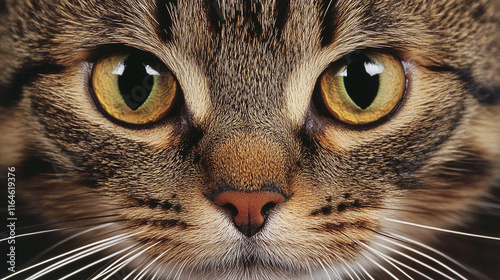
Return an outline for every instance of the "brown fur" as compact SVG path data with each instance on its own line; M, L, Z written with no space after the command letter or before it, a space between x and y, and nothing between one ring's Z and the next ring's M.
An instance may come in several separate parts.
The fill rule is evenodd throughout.
M140 267L164 253L156 263L169 264L166 273L189 279L328 279L326 269L351 266L361 275L359 264L378 280L389 278L370 258L399 275L396 269L364 246L371 246L437 279L441 276L385 248L400 248L386 240L387 234L398 234L435 247L494 280L500 277L498 266L500 243L451 235L390 222L387 218L442 228L500 236L499 215L483 208L486 200L498 204L500 169L500 58L499 1L436 0L400 1L385 0L293 1L243 1L227 2L127 0L115 1L32 0L6 1L0 18L0 167L15 166L18 171L17 195L23 205L19 224L31 225L33 213L45 223L64 223L46 226L50 228L81 226L114 220L113 225L79 237L70 249L121 233L137 233L125 243L151 246L130 268ZM175 75L182 90L183 103L179 112L151 126L127 127L106 117L94 102L89 83L92 65L105 52L131 47L156 55ZM404 62L409 83L402 105L387 118L370 126L356 127L345 125L322 113L314 98L318 79L329 65L354 51L375 50L393 54ZM209 196L228 186L241 191L257 191L272 186L287 195L287 201L274 210L262 231L250 239L238 233L227 213L210 201ZM452 267L471 279L481 276L451 263ZM29 260L22 241L19 237L19 260ZM347 278L353 271L339 269L339 276ZM428 264L448 273L443 267L427 260ZM406 270L417 279L422 276ZM70 272L62 270L59 277ZM89 220L74 220L104 216Z

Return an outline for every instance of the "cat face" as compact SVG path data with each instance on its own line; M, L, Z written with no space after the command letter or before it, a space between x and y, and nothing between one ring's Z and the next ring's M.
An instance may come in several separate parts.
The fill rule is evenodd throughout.
M218 1L32 1L7 1L0 26L2 64L0 166L15 166L19 172L18 198L47 223L61 223L50 228L70 228L63 233L74 236L74 249L92 243L93 255L103 254L114 265L101 264L102 278L118 273L121 264L137 275L178 279L323 279L354 276L388 277L387 267L397 275L412 274L415 262L399 254L407 245L434 241L437 233L414 224L447 229L471 220L470 208L488 193L499 177L500 147L499 67L493 58L498 57L498 20L493 1L319 1L268 1L227 3ZM454 277L470 273L459 266L450 271L433 261L416 276L450 275ZM33 268L12 278L36 274L41 268ZM50 273L66 275L72 272L54 268Z

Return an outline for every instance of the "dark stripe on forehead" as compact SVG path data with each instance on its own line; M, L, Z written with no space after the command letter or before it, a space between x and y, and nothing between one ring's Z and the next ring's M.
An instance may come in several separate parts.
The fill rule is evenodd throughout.
M288 19L290 11L289 10L289 1L279 0L276 2L275 15L276 19L275 24L275 28L277 32L277 37L280 38L284 27Z
M170 41L172 38L172 27L173 23L172 18L172 12L177 5L177 0L157 0L157 15L159 26L159 31L158 29L159 37L164 41Z
M208 20L208 22L210 22L212 30L216 33L220 35L222 27L225 23L225 22L221 9L217 0L206 0L205 3L205 9L207 14Z
M333 40L334 33L338 26L337 20L338 16L337 12L335 8L336 4L337 4L337 0L323 0L322 6L320 10L321 12L320 16L321 18L321 25L322 29L321 36L321 43L322 47L328 46Z
M208 4L207 8L210 21L216 29L220 25L242 31L239 33L248 35L249 37L260 38L263 36L263 24L260 19L263 9L263 5L260 1L248 0L244 0L218 3L218 1L213 1L207 0Z
M250 23L249 32L253 37L261 37L262 35L262 25L260 21L259 20L258 16L262 11L262 4L259 2L255 2L250 0L246 0L244 4L243 15L243 17L245 21Z
M273 10L272 18L263 18L263 13L267 3L259 1L245 0L234 2L221 2L214 0L205 0L204 5L207 17L212 29L215 33L220 34L223 28L235 28L250 37L259 38L267 38L271 35L270 31L279 38L286 23L289 17L290 12L289 1L277 0ZM274 26L270 26L274 23Z

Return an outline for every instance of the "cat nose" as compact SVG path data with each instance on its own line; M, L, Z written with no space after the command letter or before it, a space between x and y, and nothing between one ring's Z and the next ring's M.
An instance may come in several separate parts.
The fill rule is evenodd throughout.
M223 208L230 210L234 219L234 223L237 229L248 237L251 237L261 230L269 213L269 211L285 201L285 197L280 193L268 191L252 192L230 191L226 191L217 195L214 199L214 203Z

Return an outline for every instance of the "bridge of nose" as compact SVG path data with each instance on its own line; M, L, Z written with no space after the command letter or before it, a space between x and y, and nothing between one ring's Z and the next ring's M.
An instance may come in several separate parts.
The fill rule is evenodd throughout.
M211 148L207 155L206 165L209 178L216 186L222 184L228 185L236 191L249 192L260 191L263 186L270 185L280 186L286 188L290 166L291 156L284 147L285 143L280 143L271 137L254 133L253 132L234 132L228 137L213 143Z

